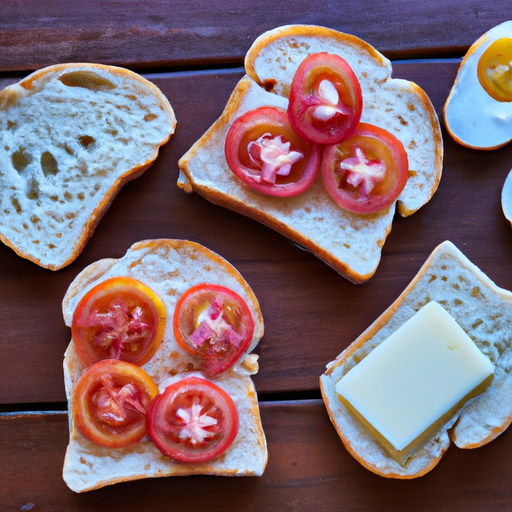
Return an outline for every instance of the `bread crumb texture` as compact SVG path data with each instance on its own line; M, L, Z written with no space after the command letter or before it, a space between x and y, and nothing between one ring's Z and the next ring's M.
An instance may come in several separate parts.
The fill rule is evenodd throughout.
M159 388L164 388L169 378L178 378L198 369L198 360L179 346L174 336L172 322L175 306L182 293L192 286L204 282L226 286L238 293L247 303L255 323L253 339L247 354L231 369L211 379L228 393L235 403L239 417L239 432L232 446L223 454L213 461L191 464L175 462L161 453L146 436L142 442L128 448L113 450L98 447L84 438L74 426L70 415L70 439L65 458L63 476L68 486L76 492L84 492L119 482L145 478L199 474L229 476L262 475L268 459L266 442L261 422L256 391L250 376L258 371L257 355L251 353L263 335L264 329L260 306L252 290L235 268L220 256L198 244L186 241L161 239L139 242L131 247L122 259L101 260L84 269L70 285L63 302L63 313L66 324L70 326L73 313L82 296L99 282L114 276L128 276L142 281L156 292L165 303L168 318L163 341L155 356L143 367L152 377ZM64 359L64 372L66 393L69 405L75 384L85 369L78 359L71 340Z
M165 96L153 84L136 74L124 69L92 64L65 64L43 69L0 92L0 239L19 254L46 268L57 269L69 264L79 254L100 218L121 186L127 181L140 175L156 157L160 146L166 142L174 131L176 120L171 106Z
M412 478L423 475L435 466L452 441L460 448L477 448L493 440L508 427L512 420L512 337L510 329L512 322L512 295L509 291L499 288L450 242L445 242L436 248L418 274L397 300L357 339L340 354L337 359L327 365L327 370L320 380L323 397L330 417L347 449L367 468L383 476L401 478ZM403 467L389 457L372 435L348 412L339 399L334 389L337 382L353 367L430 301L437 301L444 307L492 363L495 375L491 385L481 394L466 404L457 416L439 430L424 447L409 458Z
M441 175L443 152L441 134L438 118L428 97L418 86L410 82L391 78L391 62L371 46L356 37L318 26L297 25L281 27L262 34L253 44L246 55L245 64L246 75L235 88L222 115L179 161L180 173L178 185L188 192L196 191L212 202L256 219L290 238L315 254L351 281L358 283L368 280L375 272L379 263L384 242L391 229L395 208L403 217L412 214L429 201L437 188ZM358 215L342 210L328 195L319 176L315 184L303 194L290 198L277 198L258 193L238 180L229 169L224 154L224 143L226 134L233 121L248 111L263 106L274 106L286 109L291 82L298 66L308 54L326 51L339 55L349 63L360 82L363 95L363 108L361 121L379 126L389 131L401 141L408 154L410 177L396 204L376 214Z

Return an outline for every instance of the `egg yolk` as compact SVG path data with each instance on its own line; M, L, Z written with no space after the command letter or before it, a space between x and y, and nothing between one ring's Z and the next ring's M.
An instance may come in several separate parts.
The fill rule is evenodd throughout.
M478 65L477 72L480 83L486 92L494 99L501 102L512 102L512 38L500 38L492 43L484 52L480 58Z

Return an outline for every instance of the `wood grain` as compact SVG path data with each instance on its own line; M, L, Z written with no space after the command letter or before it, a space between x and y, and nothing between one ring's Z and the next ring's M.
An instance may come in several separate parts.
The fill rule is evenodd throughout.
M60 304L68 285L84 267L102 257L121 257L131 244L143 239L162 237L192 239L219 253L235 265L253 288L260 301L266 325L266 334L256 351L260 356L260 372L254 379L262 398L275 393L317 392L319 376L327 364L377 318L396 298L414 276L430 253L440 242L449 239L500 286L512 290L512 229L501 213L500 199L501 187L512 164L512 144L494 152L479 152L458 146L445 134L445 164L440 186L431 202L410 218L397 217L384 248L382 260L376 274L368 283L358 286L351 284L315 257L273 231L249 219L211 204L196 194L188 195L176 186L178 174L177 161L220 114L236 82L242 75L241 69L223 72L211 71L149 76L169 98L175 109L178 120L177 133L163 149L156 163L140 178L127 184L115 200L81 255L72 265L58 272L46 270L18 257L8 247L0 246L0 324L3 330L0 339L0 404L42 403L64 401L62 358L70 335L62 320ZM393 74L416 82L426 90L439 114L457 70L457 62L395 63Z
M188 195L176 187L179 159L220 114L230 94L242 74L243 56L255 38L264 31L288 23L320 24L359 36L393 59L417 59L394 63L394 76L417 82L430 97L439 115L458 68L458 59L478 36L509 17L509 1L457 0L382 0L375 2L317 0L314 5L307 1L262 0L258 2L186 0L109 0L35 2L31 0L3 0L0 12L0 89L38 68L61 62L84 61L123 65L148 75L170 99L178 117L178 130L149 171L121 191L77 261L57 273L42 269L0 246L0 411L40 410L34 413L0 413L0 510L88 511L93 510L159 510L173 507L183 511L394 511L509 511L512 507L511 473L512 445L509 430L485 448L465 451L452 447L435 470L414 481L385 480L364 469L347 453L329 420L322 401L304 399L319 396L318 379L327 364L396 299L437 244L448 238L499 285L512 290L512 229L501 213L500 189L512 165L512 144L493 152L478 152L456 145L444 131L445 165L440 187L431 202L410 218L396 218L375 277L365 284L355 287L315 257L275 232L251 220L208 203L196 194ZM79 495L69 490L60 477L68 438L67 413L42 412L55 407L65 410L62 359L71 334L63 322L59 305L68 286L84 267L102 257L121 257L133 242L159 237L194 239L222 255L238 268L259 296L267 331L256 352L260 355L260 372L255 378L271 458L262 478L189 477L142 480ZM282 401L283 396L299 400Z
M264 31L286 24L319 24L356 35L369 42L390 58L460 57L475 39L509 15L510 5L507 0L495 0L491 2L454 0L413 2L402 0L362 3L358 0L331 1L317 0L313 6L308 0L296 0L291 4L285 0L261 0L256 3L231 0L205 2L201 0L153 0L149 2L134 0L91 0L87 2L15 0L3 0L0 18L0 47L2 51L0 72L27 71L62 62L94 62L120 65L138 70L160 68L240 64L252 41Z
M262 420L269 446L269 463L263 476L259 478L190 477L149 479L120 484L83 494L75 494L67 488L61 477L62 465L67 442L67 417L66 413L48 414L0 415L0 474L2 478L0 497L0 510L5 511L33 510L60 511L121 510L125 511L156 510L169 506L184 512L201 510L207 507L208 511L322 511L343 510L348 512L365 510L394 511L460 511L468 512L486 510L500 511L510 510L512 499L509 464L512 454L509 432L487 446L474 450L461 450L452 446L438 466L428 475L412 481L389 480L373 474L362 467L347 453L329 420L322 401L310 401L265 403L261 405Z

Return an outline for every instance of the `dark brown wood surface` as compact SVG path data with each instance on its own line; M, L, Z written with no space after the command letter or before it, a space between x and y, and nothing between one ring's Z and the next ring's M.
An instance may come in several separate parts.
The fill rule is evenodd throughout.
M343 447L329 420L322 402L315 400L261 404L261 411L270 453L268 465L263 477L189 477L149 479L123 483L82 494L72 493L61 479L62 464L67 442L67 416L63 413L0 417L0 466L4 471L0 488L0 509L8 511L32 510L51 511L127 511L179 510L183 512L210 511L327 512L341 510L349 512L364 511L416 512L425 511L445 512L510 511L510 461L512 454L512 440L509 432L481 450L461 450L452 446L434 470L420 479L404 481L385 479L370 472L358 464Z
M507 18L510 8L508 0L485 1L481 0L427 0L420 2L405 0L378 1L342 0L317 0L314 4L308 0L261 0L257 2L234 0L215 1L197 0L153 0L147 3L136 0L91 0L87 2L16 0L3 0L0 15L0 46L2 53L0 68L7 71L29 70L60 62L89 61L121 65L136 69L172 66L192 66L240 63L252 41L261 33L277 26L296 23L325 25L363 38L391 58L459 55L482 33Z
M254 38L264 30L286 23L317 23L358 35L394 59L416 59L394 62L394 76L417 82L430 97L439 116L460 62L439 57L461 56L474 39L489 28L507 19L508 1L379 1L362 3L357 0L309 2L224 2L156 0L150 3L128 1L46 2L5 0L0 9L0 88L35 69L55 62L86 61L123 65L138 70L159 86L173 104L178 120L177 132L145 175L123 187L79 258L67 268L53 273L18 257L12 250L0 244L0 510L156 510L166 503L184 510L362 510L511 510L512 442L508 432L486 447L467 452L452 448L434 471L417 481L401 482L379 478L361 467L345 450L327 416L319 396L318 378L327 364L385 310L411 280L435 246L448 238L500 286L512 290L512 229L501 213L500 190L512 164L512 144L494 152L479 152L460 147L443 131L445 152L443 178L434 198L411 218L396 218L376 274L366 285L354 286L316 258L270 229L177 189L178 160L221 113L234 86L243 74L242 58ZM262 420L269 444L270 462L263 478L228 479L207 477L150 480L123 484L81 495L73 494L62 481L61 470L68 435L61 359L71 336L61 317L60 302L70 282L86 265L102 257L120 257L136 241L155 237L184 238L197 241L222 255L240 270L260 299L267 333L256 350L260 357L260 373L254 378L262 404Z

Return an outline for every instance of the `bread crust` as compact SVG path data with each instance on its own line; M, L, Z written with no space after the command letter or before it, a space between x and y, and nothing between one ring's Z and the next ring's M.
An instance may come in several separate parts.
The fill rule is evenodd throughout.
M313 253L353 283L363 283L373 276L380 261L382 247L392 227L392 220L396 207L401 215L409 216L431 199L440 181L443 154L441 133L436 113L427 95L416 84L403 80L391 79L391 63L367 43L355 37L323 27L302 25L293 25L278 28L261 35L252 45L245 58L246 75L236 86L221 116L179 161L180 175L177 185L189 192L195 191L212 202L252 218L283 234ZM358 215L347 212L338 207L324 189L320 178L307 192L292 198L275 198L258 193L238 181L229 169L224 154L224 138L232 122L247 111L265 105L287 108L290 84L296 69L307 54L320 51L328 51L339 54L349 62L360 81L363 92L363 112L361 121L377 125L395 134L402 142L408 153L410 165L409 180L397 203L384 211L369 215Z
M159 148L169 140L175 129L176 119L169 101L155 85L139 75L123 68L89 63L68 63L48 67L34 72L21 81L0 91L0 110L4 115L1 123L5 166L0 176L0 192L6 205L12 202L13 207L4 209L0 222L0 240L21 256L45 268L56 270L68 265L78 257L97 225L124 184L144 173L158 156ZM151 134L146 141L140 141L141 128L146 127ZM23 155L24 161L16 166L15 155ZM50 161L50 169L45 167L44 158ZM26 120L28 111L34 113Z
M320 377L320 388L330 418L347 450L365 467L375 473L388 478L410 479L424 475L437 465L452 441L460 448L474 448L482 446L493 440L508 427L512 420L512 380L509 376L512 364L507 355L512 349L506 329L512 318L512 293L497 286L473 264L450 242L446 241L436 248L415 277L392 305L364 332L333 361L328 364L326 372ZM373 437L347 410L336 395L335 386L341 377L427 303L434 300L438 302L446 309L473 340L481 351L489 358L494 368L495 376L493 382L482 394L470 401L444 426L435 433L427 444L410 457L405 466L400 465L390 457Z
M177 300L184 291L195 284L206 282L228 286L244 298L252 314L255 325L253 339L247 353L234 367L211 380L228 392L236 404L240 425L238 434L233 444L224 454L210 462L190 464L178 463L162 455L147 437L134 446L118 450L110 450L96 446L84 438L74 425L72 413L69 417L70 439L64 463L63 477L69 487L76 492L83 492L120 482L143 478L200 474L227 476L258 476L263 473L268 459L266 442L261 422L256 391L250 376L258 371L257 355L251 353L263 335L264 327L260 306L252 290L237 270L219 255L196 243L184 240L159 239L143 241L133 245L122 259L101 259L82 271L71 284L63 300L63 314L66 325L70 326L74 310L80 299L91 287L112 276L125 275L141 280L159 294L166 306L168 320L163 342L156 355L143 367L153 378L161 390L169 383L169 378L178 379L197 371L199 361L177 344L172 327L172 318ZM73 388L85 369L77 357L72 339L64 358L65 387L70 411Z

